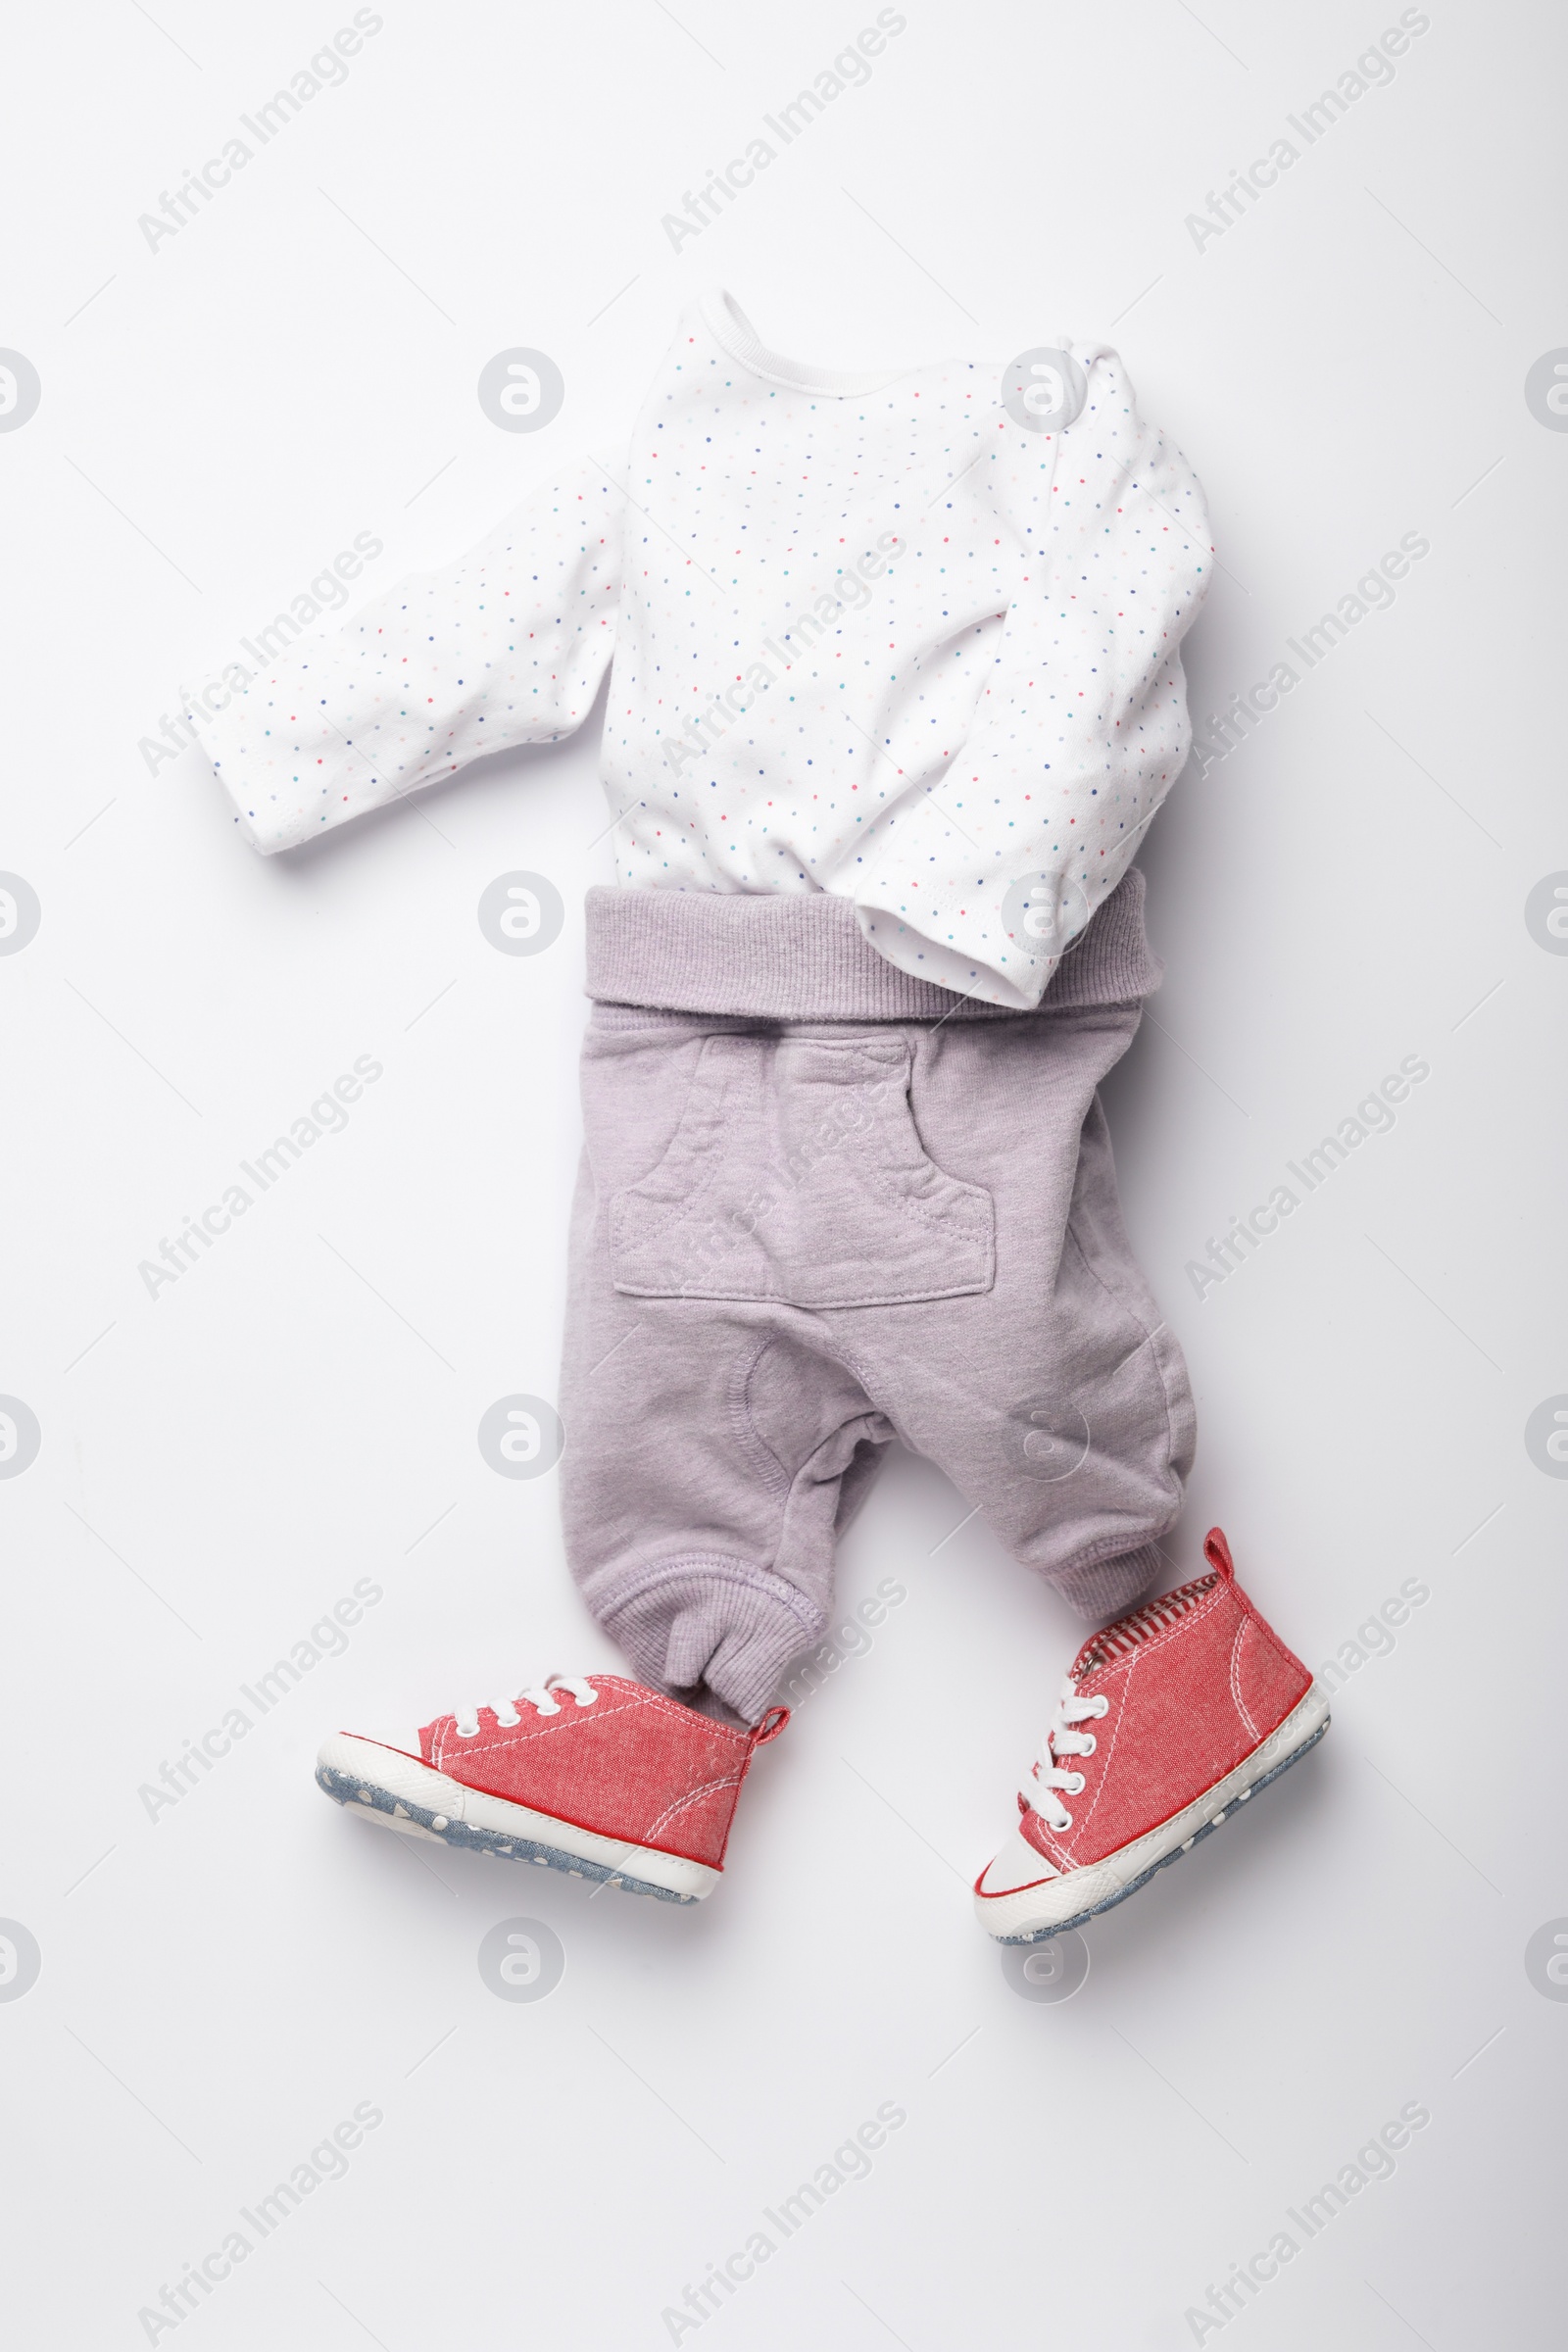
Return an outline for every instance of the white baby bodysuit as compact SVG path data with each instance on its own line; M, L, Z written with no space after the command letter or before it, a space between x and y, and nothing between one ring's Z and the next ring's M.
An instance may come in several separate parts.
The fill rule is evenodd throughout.
M1179 646L1206 588L1212 560L1202 492L1182 455L1140 416L1119 357L1102 346L1076 348L1088 397L1064 430L1030 431L1004 408L1001 366L954 360L867 380L808 370L767 352L727 295L710 296L688 310L638 416L624 461L571 465L452 566L406 580L334 632L300 644L216 714L190 713L249 838L264 852L288 848L509 746L557 741L583 723L610 667L602 765L621 884L711 892L831 892L851 901L870 944L902 970L996 1004L1033 1007L1065 949L1120 878L1191 744ZM1016 920L1020 885L1031 894L1027 931Z

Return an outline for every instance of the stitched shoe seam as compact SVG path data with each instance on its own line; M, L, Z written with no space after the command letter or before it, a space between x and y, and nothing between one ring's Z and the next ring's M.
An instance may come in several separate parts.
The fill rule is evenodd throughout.
M1259 1734L1250 1746L1204 1787L1172 1807L1171 1811L1124 1842L1090 1860L1069 1860L1067 1868L1074 1871L1091 1871L1116 1861L1158 1833L1193 1806L1200 1804L1258 1753L1304 1702L1314 1686L1310 1682L1286 1707L1274 1723Z
M1273 1628L1243 1592L1233 1586L1237 1600L1245 1619L1252 1623L1279 1662L1289 1667L1306 1672L1304 1665L1275 1632Z
M1242 1643L1249 1625L1245 1615L1238 1626L1232 1645L1230 1665L1230 1685L1234 1704L1240 1717L1255 1744L1261 1737L1242 1694L1240 1684L1241 1654Z
M639 1707L652 1708L689 1731L694 1711L649 1686L635 1686L623 1694L617 1692L608 1707L602 1701L564 1723L554 1717L513 1727L500 1727L497 1736L455 1745L455 1729L442 1735L439 1756L433 1751L431 1762L461 1782L462 1773L450 1770L450 1765L500 1753L514 1753L531 1740L587 1728L591 1719L601 1725ZM734 1741L746 1737L735 1728L705 1717L699 1718L706 1738Z
M1309 1684L1282 1714L1274 1725L1261 1735L1251 1747L1204 1788L1175 1806L1162 1818L1124 1842L1091 1861L1069 1862L1068 1869L1075 1872L1089 1872L1116 1863L1166 1829L1194 1806L1200 1805L1251 1759L1300 1707L1309 1695L1313 1686ZM1240 1802L1240 1792L1226 1803Z
M652 1837L664 1828L681 1813L709 1796L727 1788L738 1791L745 1777L745 1767L738 1773L713 1779L669 1803L651 1823L645 1835Z

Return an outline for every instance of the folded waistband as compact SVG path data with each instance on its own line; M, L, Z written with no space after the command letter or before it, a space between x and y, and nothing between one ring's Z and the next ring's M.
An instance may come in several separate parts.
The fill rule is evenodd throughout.
M824 892L760 895L597 886L587 892L587 994L597 1002L695 1012L789 1020L985 1019L1028 1017L906 973L885 959L861 933L853 902ZM1054 974L1042 1000L1042 1012L1137 1001L1157 988L1163 969L1149 948L1144 929L1144 876L1133 866L1094 915Z

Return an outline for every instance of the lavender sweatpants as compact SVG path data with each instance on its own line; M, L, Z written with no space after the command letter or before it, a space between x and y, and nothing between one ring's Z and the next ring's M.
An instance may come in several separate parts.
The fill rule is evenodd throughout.
M651 1685L755 1721L794 1657L823 1638L837 1538L894 1439L937 1463L1014 1555L1095 1621L1128 1607L1151 1583L1192 1461L1195 1417L1182 1354L1130 1256L1098 1086L1130 1043L1157 968L1142 940L1142 879L1135 869L1101 909L1035 1014L1003 1014L899 973L864 943L843 902L625 891L590 894L589 985L596 1002L582 1060L585 1152L574 1209L562 1409L564 1516L569 1563L590 1607Z

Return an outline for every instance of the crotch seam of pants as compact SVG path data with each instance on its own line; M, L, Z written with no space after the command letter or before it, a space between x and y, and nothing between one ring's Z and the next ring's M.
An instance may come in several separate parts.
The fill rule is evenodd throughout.
M794 1548L796 1520L801 1499L828 1482L811 1477L813 1465L841 1440L845 1429L854 1421L864 1421L867 1413L853 1414L823 1437L795 1473L784 1500L778 1535L779 1554L784 1554ZM833 1569L838 1531L835 1523L831 1545L822 1578L831 1598ZM850 1456L832 1482L835 1488L835 1514L846 1477L856 1457L853 1447ZM824 1609L821 1623L827 1623ZM868 1412L878 1409L868 1405Z
M763 1360L779 1344L778 1334L769 1334L755 1351L742 1374L732 1380L730 1399L733 1425L741 1445L754 1446L761 1451L768 1485L787 1512L803 1475L849 1423L879 1411L867 1391L863 1374L847 1349L840 1349L824 1359L854 1377L864 1402L812 1444L808 1452L792 1467L779 1454L758 1425L751 1409L751 1384ZM815 1311L801 1309L803 1315Z
M851 1309L800 1310L819 1317L832 1333L831 1358L852 1375L866 1400L867 1410L877 1412L890 1423L897 1443L907 1446L903 1430L908 1419L895 1365L889 1361L874 1378L856 1348L845 1338L845 1320L861 1310ZM889 1396L898 1401L901 1409L896 1411L881 1398ZM950 1299L940 1303L951 1306L956 1302Z
M775 1602L807 1630L808 1641L816 1639L826 1622L826 1611L803 1605L806 1599L797 1589L765 1568L756 1567L733 1555L689 1550L648 1567L641 1576L631 1575L607 1597L595 1594L601 1621L608 1623L633 1601L658 1589L697 1572L711 1582L739 1587Z
M777 1344L775 1336L769 1333L731 1376L729 1401L731 1421L739 1446L755 1459L770 1490L782 1499L788 1496L792 1483L792 1474L760 1432L752 1414L750 1398L752 1381L764 1358Z

